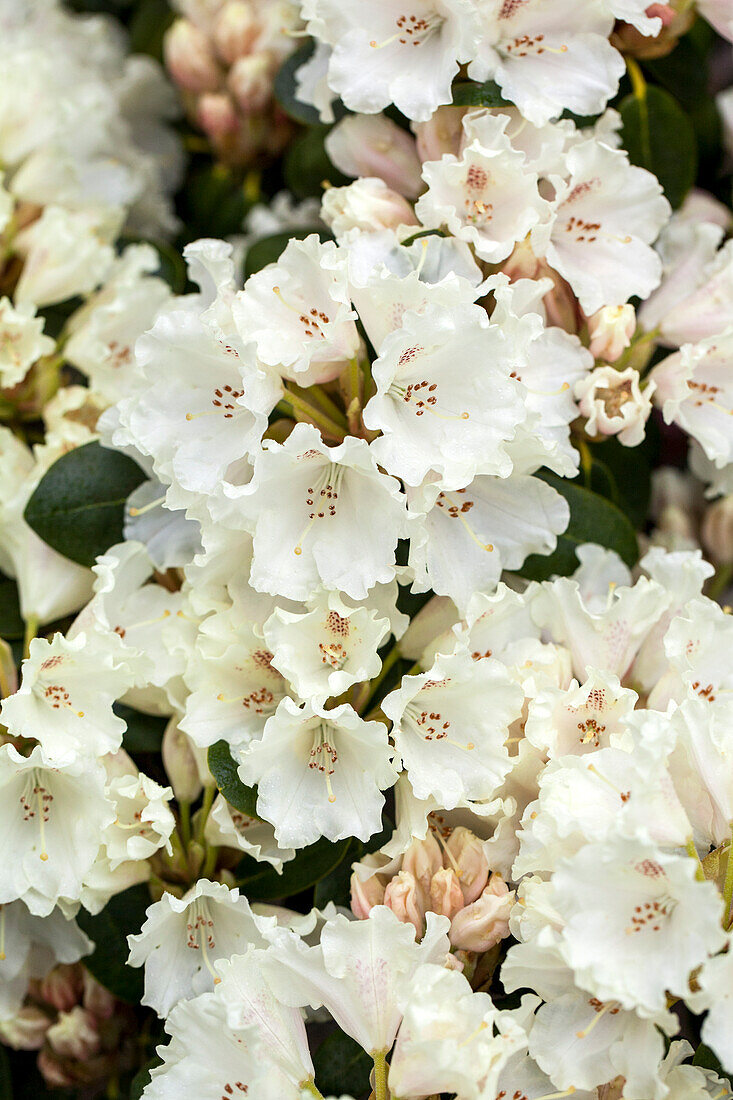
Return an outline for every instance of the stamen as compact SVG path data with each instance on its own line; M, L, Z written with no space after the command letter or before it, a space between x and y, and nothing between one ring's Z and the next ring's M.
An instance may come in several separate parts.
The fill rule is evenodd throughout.
M494 545L490 543L485 543L479 539L466 519L464 513L474 506L472 501L456 502L449 493L442 491L439 496L436 502L438 507L443 507L441 500L445 500L449 503L448 514L453 518L457 518L461 523L471 538L481 550L488 552L494 552ZM462 492L461 489L456 492Z
M134 507L130 507L128 510L128 514L132 517L136 517L142 515L163 504L166 498L165 495L147 504L140 508Z
M371 40L369 44L371 48L380 49L385 47L400 38L402 32L397 32L380 43L375 40Z
M616 794L617 794L623 803L627 802L631 795L631 791L623 791L619 788L610 780L599 771L593 764L587 765L588 770L594 774Z
M469 1036L458 1044L459 1049L469 1044L470 1043L489 1026L487 1021L483 1021Z
M576 1037L583 1040L593 1029L601 1018L617 1004L613 1001L610 1001L603 1004L603 1007L596 1011L594 1016L589 1025L580 1031L576 1032Z
M331 777L335 772L334 766L338 759L338 754L334 746L329 739L329 728L322 722L316 727L308 765L309 769L319 771L324 776L329 802L333 804L336 800L331 781Z
M5 924L6 922L5 905L0 905L0 961L4 961L6 959L5 946Z

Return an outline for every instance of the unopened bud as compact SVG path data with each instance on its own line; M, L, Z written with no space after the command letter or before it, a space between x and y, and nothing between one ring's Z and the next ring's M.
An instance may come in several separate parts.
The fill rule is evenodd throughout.
M586 430L589 435L618 436L619 442L626 446L636 446L644 439L646 422L650 415L652 406L650 398L656 386L651 381L643 393L640 388L638 371L630 366L621 372L610 366L597 368L576 383L575 392L581 414L587 418Z
M384 115L366 115L352 114L346 116L334 126L325 139L326 152L334 165L346 175L354 178L369 177L382 179L387 186L408 199L415 199L425 187L421 174L422 166L417 154L415 138Z
M58 965L52 969L42 982L40 988L40 995L43 1001L51 1005L59 1012L67 1012L80 1002L83 992L83 968L76 965Z
M629 304L617 306L605 306L588 319L588 327L590 338L590 350L595 359L601 359L609 363L615 362L629 345L636 326L636 319L634 307Z
M733 495L720 498L707 508L704 515L701 528L701 541L713 560L720 565L726 565L733 562Z
M15 1015L7 1019L0 1021L0 1041L15 1050L39 1050L44 1042L46 1033L51 1023L50 1017L38 1007L32 1005L22 1006Z
M468 109L463 107L440 106L426 122L415 124L414 128L418 156L422 162L440 160L444 154L458 155L464 134L463 127L463 119Z
M475 902L461 910L453 919L449 933L450 942L459 949L477 952L486 952L509 934L509 917L514 901L514 891L509 892L507 887L500 875L492 874L486 888Z
M351 877L351 907L354 914L358 919L366 919L374 906L384 904L385 889L376 874L362 881L355 872Z
M260 26L250 3L245 0L229 0L220 11L214 24L213 36L218 54L227 65L231 65L250 51L260 30Z
M174 717L166 727L162 741L161 750L163 763L172 789L177 800L187 802L193 802L201 792L202 786L194 750L187 734L178 727Z
M464 898L458 878L453 868L441 868L432 878L430 888L430 909L437 914L445 916L452 920L457 913L464 907Z
M374 232L383 229L398 229L402 226L418 225L412 206L400 195L386 186L380 178L363 178L343 187L333 187L327 190L323 196L321 214L323 219L333 230L338 241L351 231Z
M665 3L654 3L647 8L645 14L652 18L656 17L660 19L662 24L660 32L654 37L643 33L631 24L623 23L618 24L611 38L612 45L626 55L642 59L660 58L666 56L674 49L680 36L689 30L696 16L693 10L677 11L672 5Z
M424 910L420 889L416 880L410 873L403 870L398 873L388 884L385 891L384 904L393 911L400 921L412 924L418 937L422 936L424 928Z
M164 40L164 55L166 66L175 82L184 90L196 93L215 91L221 84L221 72L208 38L195 24L186 19L177 19L166 33Z
M526 278L538 281L544 278L552 280L553 286L544 296L542 300L546 324L559 327L572 334L577 334L580 323L580 309L576 298L567 282L548 265L547 261L536 256L528 240L524 240L516 245L511 255L502 265L501 270L513 282Z
M11 647L5 639L0 639L0 681L4 686L9 696L17 691L18 685L17 670Z
M97 1019L110 1019L115 1014L116 1006L116 1001L113 995L107 990L85 969L83 975L84 990L82 1000L83 1007Z
M227 85L240 108L246 114L256 114L263 111L271 98L273 87L271 58L266 54L261 52L237 59L233 65L227 79Z
M456 869L465 904L470 904L478 898L487 883L489 875L489 866L482 841L468 828L459 825L452 833L445 845L453 860L452 864Z
M432 834L429 831L424 840L414 839L403 858L402 865L402 870L410 873L418 883L425 897L429 897L431 879L443 865L442 850Z
M73 1058L81 1061L89 1059L99 1051L100 1041L94 1017L82 1007L77 1005L69 1012L61 1013L56 1021L47 1031L46 1038L52 1049L60 1056Z
M196 121L200 128L212 139L221 139L237 132L240 122L233 102L226 93L207 93L199 99L196 110Z

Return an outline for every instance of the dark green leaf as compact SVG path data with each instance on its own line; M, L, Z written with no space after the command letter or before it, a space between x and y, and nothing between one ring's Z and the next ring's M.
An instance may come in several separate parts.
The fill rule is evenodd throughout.
M313 233L318 234L320 240L324 241L333 239L332 235L326 229L315 227L302 227L260 238L251 245L246 254L244 269L244 276L245 280L251 275L269 264L277 261L291 239L304 239Z
M385 816L383 829L365 842L352 838L348 858L343 858L333 870L316 884L313 903L317 908L324 908L328 901L348 908L350 904L352 864L362 860L364 856L379 849L390 839L393 829L392 822Z
M190 241L200 237L224 237L241 232L243 220L249 205L242 183L241 176L223 164L211 162L211 158L206 156L193 164L186 176L186 186L180 201L180 214L184 223L185 240Z
M150 1074L152 1069L162 1064L162 1060L158 1057L155 1057L138 1071L131 1083L129 1094L129 1100L140 1100L144 1090L150 1081Z
M278 874L270 865L259 863L249 857L244 858L237 869L237 880L248 898L265 901L294 895L312 886L330 874L346 857L351 848L352 838L333 843L323 838L315 843L299 851L293 860L284 864L282 874Z
M457 106L483 107L492 108L510 105L511 101L506 98L497 83L491 80L481 83L467 81L454 84L452 90L452 105Z
M127 728L123 740L123 748L130 753L155 753L160 751L164 731L168 722L167 718L146 714L120 703L114 703L113 708L114 712L126 722Z
M574 483L543 470L538 476L564 496L570 506L571 514L570 522L566 532L559 536L556 550L550 556L530 555L520 571L520 575L530 580L544 580L553 575L567 576L576 570L579 564L574 548L584 543L592 542L616 551L627 565L632 566L638 559L638 545L634 528L622 511L608 500Z
M147 244L157 252L159 261L158 275L167 282L175 294L182 294L186 288L187 278L186 266L179 250L165 241L125 233L118 243L118 247L123 248L130 244Z
M15 581L0 572L0 637L7 639L13 639L22 638L24 634L24 623L20 611L18 591Z
M82 909L77 917L77 923L96 945L93 954L82 961L96 979L117 998L131 1004L139 1004L143 993L143 970L127 966L126 962L129 952L126 935L139 933L145 918L145 912L151 901L147 886L141 884L133 887L113 897L99 914L93 916Z
M130 46L132 52L147 54L162 62L163 53L163 39L166 31L174 21L175 13L167 0L139 0L136 11L129 24Z
M643 447L628 448L619 443L616 438L610 437L601 443L589 445L592 461L589 483L584 486L610 500L622 510L636 529L642 529L648 520L651 489L651 470Z
M649 170L658 178L673 209L679 207L695 182L697 167L697 148L694 129L689 118L669 93L657 87L647 85L644 95L631 94L622 101L619 107L622 119L622 140L632 163Z
M257 788L244 785L240 779L237 770L237 765L231 755L228 743L223 739L210 746L207 756L209 769L216 783L218 789L230 805L241 813L251 817L256 817Z
M0 1044L0 1100L13 1100L13 1091L9 1060L4 1049Z
M342 186L350 180L337 170L328 157L325 147L325 137L328 131L328 127L319 126L310 128L292 143L285 157L284 174L286 184L297 198L320 197L322 193L324 180L334 186Z
M722 1077L726 1077L728 1073L712 1050L702 1042L696 1050L692 1060L692 1064L701 1068L711 1070Z
M345 1092L357 1098L366 1094L369 1090L369 1078L372 1067L372 1059L352 1038L341 1031L337 1029L322 1042L313 1055L316 1083L323 1095L340 1095Z
M674 49L664 57L645 60L641 62L643 68L660 84L677 99L682 106L688 109L696 108L708 94L708 68L704 51L700 49L689 35L685 35L678 42Z
M299 68L309 60L315 48L315 44L311 38L296 51L287 58L278 72L274 82L274 95L280 105L290 117L306 125L317 125L321 122L317 108L298 99L296 95L296 82L295 77Z
M71 560L91 567L97 557L123 538L124 505L128 496L145 478L145 474L133 460L122 453L102 447L100 443L93 441L64 454L48 469L27 504L24 517L36 534L55 550Z

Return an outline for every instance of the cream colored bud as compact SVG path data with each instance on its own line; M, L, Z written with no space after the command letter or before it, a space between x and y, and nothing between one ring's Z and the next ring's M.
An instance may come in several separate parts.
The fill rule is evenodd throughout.
M605 306L587 319L590 338L590 350L595 359L601 359L609 363L615 362L629 345L636 328L636 317L634 307L629 304L617 306Z
M162 741L161 750L164 767L175 796L178 801L192 802L198 797L202 788L195 752L187 734L178 727L173 717L166 727Z
M83 974L83 989L82 1006L97 1019L110 1019L115 1013L117 1003L113 995L98 982L85 968Z
M251 5L247 0L229 0L220 11L214 23L213 37L218 54L227 65L231 65L238 59L249 53L260 31L260 25Z
M15 1050L38 1050L43 1045L46 1033L51 1023L50 1017L37 1006L27 1005L22 1007L15 1015L7 1019L0 1021L0 1041Z
M263 111L271 98L273 89L272 66L270 56L264 53L258 53L237 59L232 66L227 79L228 88L242 111L246 114L256 114Z
M464 906L464 899L459 880L453 868L441 868L433 877L430 886L430 899L429 906L432 912L445 916L452 920L455 916Z
M87 1060L99 1052L100 1040L96 1025L95 1019L91 1013L77 1005L71 1011L60 1014L56 1022L49 1027L46 1036L47 1041L55 1052L63 1057L72 1058L82 1061Z
M418 937L422 936L424 929L425 911L422 899L422 893L416 880L409 872L401 871L388 883L385 891L384 904L391 909L401 922L412 924Z
M55 967L49 972L43 980L40 987L40 996L43 1001L52 1006L59 1012L66 1012L79 1003L83 993L83 967L76 965L70 965L63 964Z
M509 934L509 917L514 901L514 891L509 892L507 887L500 875L492 874L486 888L475 902L461 910L452 921L449 937L453 946L467 951L484 952L488 950Z
M222 75L208 37L194 24L186 19L180 19L175 21L166 33L164 40L164 55L166 66L172 77L182 89L195 93L200 93L214 91L220 86Z
M455 829L446 843L446 847L453 860L452 866L455 867L465 904L469 904L477 899L488 882L489 866L482 841L470 829L460 826Z
M725 565L733 563L733 496L725 496L717 500L706 509L701 526L701 540L710 557L718 564Z
M351 910L358 919L367 919L373 906L384 904L385 888L376 875L361 881L355 872L351 877Z

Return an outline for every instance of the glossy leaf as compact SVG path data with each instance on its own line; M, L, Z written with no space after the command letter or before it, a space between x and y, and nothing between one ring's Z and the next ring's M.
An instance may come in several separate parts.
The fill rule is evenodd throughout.
M631 94L622 101L619 108L622 119L622 141L632 163L651 171L659 180L673 209L679 207L695 182L697 167L697 147L693 125L687 115L669 93L657 87L647 85L643 95Z
M245 280L252 274L260 270L269 264L277 261L291 239L304 239L313 233L318 234L320 240L324 241L333 239L332 235L326 230L318 227L302 227L260 238L251 245L246 254L244 269Z
M510 105L511 101L506 98L497 83L491 79L481 83L467 81L454 84L452 90L452 105L457 106L483 107L492 108Z
M77 923L95 943L95 949L92 955L84 959L84 965L103 986L119 999L131 1004L139 1004L143 994L143 971L126 965L129 952L126 935L139 933L145 918L146 909L152 903L147 886L141 884L132 887L113 897L99 914L93 916L82 909L77 917Z
M333 186L343 186L351 181L334 167L327 154L325 147L325 138L329 127L315 126L310 128L292 143L286 155L284 165L284 175L287 186L297 198L321 197L324 181Z
M60 554L82 565L92 566L98 556L123 539L124 506L128 496L145 478L143 471L132 459L118 451L110 450L95 441L68 451L49 467L26 506L25 519L38 536Z
M309 888L332 873L346 858L347 854L354 850L354 840L350 838L334 843L323 838L315 843L298 851L294 859L284 864L282 874L278 874L269 864L259 863L249 857L244 857L237 870L237 881L249 899L267 901L291 896Z
M0 637L7 639L13 639L22 638L24 634L24 623L20 611L18 589L14 580L0 573Z
M256 817L257 788L244 785L238 775L237 765L231 754L228 743L223 739L210 746L207 756L209 769L216 783L218 789L230 805L236 810L251 817Z

